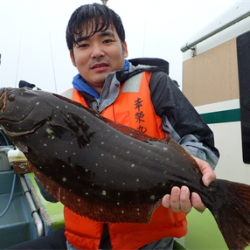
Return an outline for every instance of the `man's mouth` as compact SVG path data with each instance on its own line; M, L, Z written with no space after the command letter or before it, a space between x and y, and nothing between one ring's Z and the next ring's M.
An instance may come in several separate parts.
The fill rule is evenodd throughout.
M105 68L109 66L109 64L104 62L100 62L102 63L95 63L95 64L91 66L91 69L101 68Z

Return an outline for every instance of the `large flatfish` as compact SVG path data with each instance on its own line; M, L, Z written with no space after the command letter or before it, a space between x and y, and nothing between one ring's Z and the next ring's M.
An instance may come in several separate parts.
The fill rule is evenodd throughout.
M244 249L250 241L250 186L218 179L207 187L203 185L201 178L202 176L195 161L182 147L169 137L159 140L145 135L133 129L116 123L77 103L58 95L41 91L34 91L22 89L2 88L0 92L0 123L4 131L21 151L25 154L34 173L48 191L66 206L78 214L97 221L115 223L121 222L144 223L150 222L151 216L160 203L163 195L170 192L173 186L188 186L191 192L197 192L201 197L203 202L213 215L224 237L229 249Z

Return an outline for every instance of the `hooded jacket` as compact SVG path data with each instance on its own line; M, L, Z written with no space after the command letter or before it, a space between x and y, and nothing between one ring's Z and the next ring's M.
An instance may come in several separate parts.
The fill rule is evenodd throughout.
M107 77L102 92L100 96L94 95L88 91L80 91L87 105L101 114L104 110L115 102L120 92L120 89L123 83L142 72L148 71L152 72L148 85L151 101L156 115L161 118L162 124L162 128L166 136L170 135L174 139L188 150L193 155L201 159L206 161L214 168L217 163L219 155L218 151L214 146L213 133L181 92L175 82L170 79L168 75L168 64L165 60L151 59L135 59L130 61L129 69L127 70L112 72ZM76 76L73 81L82 81L81 76ZM69 91L62 95L69 95Z

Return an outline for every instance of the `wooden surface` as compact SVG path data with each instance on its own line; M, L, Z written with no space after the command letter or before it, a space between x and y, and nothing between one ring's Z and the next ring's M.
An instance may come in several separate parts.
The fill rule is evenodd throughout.
M183 63L183 92L192 104L193 106L197 106L239 98L239 89L237 57L236 38L229 41L205 52L188 60Z

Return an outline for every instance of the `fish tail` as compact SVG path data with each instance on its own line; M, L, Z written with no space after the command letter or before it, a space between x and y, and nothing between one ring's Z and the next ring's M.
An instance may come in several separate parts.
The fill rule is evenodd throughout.
M245 249L245 247L249 245L250 241L250 186L245 184L237 183L224 180L217 180L219 187L220 187L218 192L222 191L224 194L222 198L221 197L216 206L210 209L216 221L229 249L232 250L238 250ZM218 205L218 203L223 203L221 204Z

